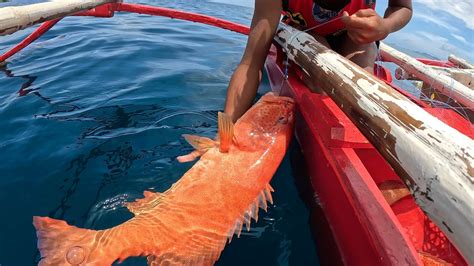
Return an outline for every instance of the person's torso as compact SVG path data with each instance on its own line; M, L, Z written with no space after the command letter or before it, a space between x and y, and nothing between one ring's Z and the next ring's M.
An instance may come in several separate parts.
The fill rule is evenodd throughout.
M335 33L344 29L344 25L340 19L344 11L348 12L350 16L361 9L375 8L375 0L304 0L286 0L284 3L284 11L287 18L286 20L297 24L298 27L306 29L312 29L312 32L322 36Z

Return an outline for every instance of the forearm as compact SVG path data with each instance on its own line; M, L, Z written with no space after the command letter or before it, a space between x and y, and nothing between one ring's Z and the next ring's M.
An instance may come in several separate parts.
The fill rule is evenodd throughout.
M240 64L235 71L232 77L227 91L227 95L224 112L231 116L232 120L235 122L238 118L244 114L246 110L250 107L256 95L257 89L260 82L261 76L261 70L257 68L253 68L246 64Z
M412 16L412 12L411 1L408 1L408 3L398 4L392 4L386 9L384 17L384 21L385 25L390 33L397 31L401 29L406 25L407 25L410 20Z
M234 122L250 107L255 96L260 80L261 72L279 20L281 11L281 1L277 0L255 0L255 11L247 44L244 54L240 63L233 75L229 84L224 112L231 117Z

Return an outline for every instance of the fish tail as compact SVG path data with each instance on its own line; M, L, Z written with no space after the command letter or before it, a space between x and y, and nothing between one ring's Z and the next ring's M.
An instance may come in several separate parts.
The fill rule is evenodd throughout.
M53 219L48 217L39 217L35 216L33 219L33 224L36 229L38 240L38 246L41 256L41 260L39 265L78 265L89 261L94 242L98 231L78 228L74 226L68 225L65 221ZM88 263L88 265L95 264L93 263Z

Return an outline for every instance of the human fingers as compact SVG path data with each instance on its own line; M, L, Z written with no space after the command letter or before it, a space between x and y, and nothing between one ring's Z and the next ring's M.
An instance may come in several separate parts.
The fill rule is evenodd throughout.
M347 11L344 11L341 18L342 22L347 26L350 21L349 22L350 18L350 17Z
M362 9L358 10L355 14L354 12L353 16L360 17L368 17L376 15L376 14L375 10L371 9Z
M372 9L367 9L363 10L360 10L354 14L350 16L344 16L347 15L347 12L344 12L343 17L343 21L346 25L347 27L352 28L367 28L369 25L373 17L377 15Z
M363 38L359 33L351 31L348 31L347 33L349 38L356 44L362 44L364 43Z

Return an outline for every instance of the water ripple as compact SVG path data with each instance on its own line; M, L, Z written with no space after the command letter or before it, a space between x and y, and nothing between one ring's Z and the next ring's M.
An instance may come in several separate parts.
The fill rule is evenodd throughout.
M217 111L222 109L229 79L242 54L245 44L244 36L194 23L135 14L117 14L111 19L69 17L62 20L51 30L27 48L8 60L8 64L0 70L0 202L11 202L2 206L2 213L9 215L10 219L0 219L0 236L10 241L0 241L0 265L29 265L38 263L35 233L31 224L31 216L38 215L64 219L76 226L98 229L108 228L130 219L133 215L124 207L124 203L142 197L144 190L165 191L185 173L193 164L179 164L175 157L192 151L182 138L181 134L194 134L215 137ZM227 247L219 263L226 265L243 265L251 259L260 264L276 264L278 253L286 252L285 260L300 266L309 253L315 262L314 249L307 225L307 213L301 202L284 203L298 197L292 188L290 167L286 164L274 180L274 187L286 194L274 197L280 205L270 208L269 214L262 214L259 222L252 225L252 229ZM230 19L248 25L253 11L247 8L205 1L184 1L148 0L144 3L184 9ZM32 32L34 27L0 39L0 51L4 51ZM127 260L123 265L146 265L145 260ZM16 0L0 6L33 2L29 0ZM280 244L282 240L292 240L282 248ZM300 229L289 233L294 226Z

